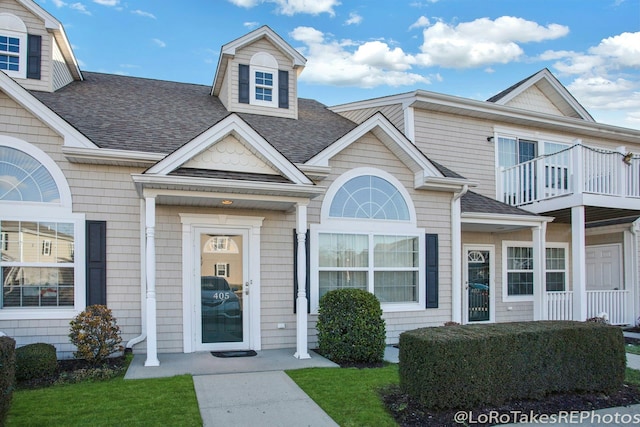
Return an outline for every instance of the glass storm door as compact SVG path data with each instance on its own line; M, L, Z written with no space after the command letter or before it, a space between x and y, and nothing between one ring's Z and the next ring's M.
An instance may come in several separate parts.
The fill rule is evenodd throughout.
M469 322L475 322L490 321L490 252L487 250L467 250L467 277L468 319Z
M247 238L246 233L237 230L231 233L213 232L202 232L198 234L200 252L197 281L196 303L199 320L198 336L199 346L204 350L237 350L248 349L248 285L244 282L247 275L246 268Z

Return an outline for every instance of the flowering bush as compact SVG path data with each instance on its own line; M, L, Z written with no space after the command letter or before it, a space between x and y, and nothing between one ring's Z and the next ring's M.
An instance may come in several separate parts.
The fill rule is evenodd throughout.
M94 365L100 365L107 357L116 352L122 350L120 333L120 329L110 309L103 305L93 305L88 307L74 318L70 323L71 327L71 331L69 335L71 342L78 348L74 353L75 358L81 358Z

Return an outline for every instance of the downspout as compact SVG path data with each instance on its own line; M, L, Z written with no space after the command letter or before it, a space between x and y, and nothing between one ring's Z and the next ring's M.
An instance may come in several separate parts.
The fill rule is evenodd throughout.
M126 344L126 351L132 351L134 346L144 341L147 337L146 328L146 265L146 243L144 218L146 214L146 206L144 200L140 200L140 245L141 249L140 253L141 259L141 266L140 270L141 274L141 296L140 300L141 306L141 333L140 335L129 340Z
M451 258L452 262L452 310L451 319L453 322L462 323L462 254L461 231L461 213L460 200L468 191L468 185L464 184L460 192L454 194L451 203L451 208L452 254Z

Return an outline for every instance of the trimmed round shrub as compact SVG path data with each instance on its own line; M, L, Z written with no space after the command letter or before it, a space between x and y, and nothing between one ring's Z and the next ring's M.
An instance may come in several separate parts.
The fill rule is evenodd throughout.
M71 328L69 336L72 343L76 346L77 350L73 353L76 358L83 359L94 365L98 365L102 363L112 354L122 350L120 333L120 329L115 318L110 309L103 305L93 305L87 307L84 311L77 315L70 323Z
M53 345L45 343L35 343L16 348L16 380L23 381L48 377L54 374L58 367L56 350Z
M317 325L319 350L323 356L339 364L350 363L379 363L383 362L386 336L385 326L379 301L372 293L359 289L341 289L328 292L320 299Z

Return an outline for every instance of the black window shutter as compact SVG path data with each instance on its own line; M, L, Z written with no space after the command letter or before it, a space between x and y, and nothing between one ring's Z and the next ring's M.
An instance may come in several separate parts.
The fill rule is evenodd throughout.
M249 65L239 64L239 102L247 104L250 103L250 69Z
M278 70L278 92L279 108L283 108L288 109L289 107L289 75L288 71Z
M439 285L438 280L439 276L438 271L438 234L426 234L426 294L426 308L438 308L438 289Z
M27 44L27 70L26 77L32 79L41 79L41 53L42 37L38 35L28 35Z
M306 274L305 287L307 299L307 313L310 313L310 243L310 232L311 231L307 230L306 235L305 245L306 249ZM297 256L298 242L296 229L294 229L293 232L294 245L293 249L294 271L294 288L293 301L294 313L296 313L296 305L298 289L298 267Z
M106 221L86 221L86 299L87 305L92 305L97 304L106 305L107 301L106 296Z

